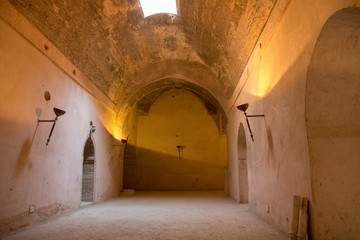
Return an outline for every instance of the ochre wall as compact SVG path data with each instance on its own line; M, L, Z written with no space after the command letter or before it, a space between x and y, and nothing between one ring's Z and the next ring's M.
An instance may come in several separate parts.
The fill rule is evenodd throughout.
M134 117L134 111L130 115L132 120L137 119L136 141L133 134L129 135L129 144L135 144L136 154L131 151L131 157L125 157L125 187L150 190L158 189L165 190L194 190L217 189L224 189L224 168L226 165L226 134L220 134L214 121L201 101L196 95L187 90L181 89L172 89L162 93L151 106L148 113ZM178 145L184 146L180 160L179 157ZM127 155L129 150L135 147L127 145Z
M317 42L309 69L307 81L306 98L306 112L310 159L313 200L312 204L313 210L312 220L315 224L319 239L359 239L360 233L360 114L360 8L355 9L351 8L336 13L326 23Z
M353 195L358 189L343 186L358 185L356 179L359 159L358 135L344 135L340 131L319 140L323 135L314 133L309 127L319 130L320 125L306 126L306 108L308 69L311 79L311 63L315 46L325 23L335 12L348 7L360 7L360 0L302 0L278 0L225 110L228 116L227 137L219 134L215 124L211 126L211 117L206 114L200 103L187 96L195 104L193 108L183 109L183 102L179 105L181 110L201 115L185 115L194 119L183 119L184 111L171 114L179 117L167 122L157 122L157 118L164 118L165 110L178 109L170 106L171 101L156 101L148 116L137 116L136 111L131 113L136 125L128 124L129 147L133 146L133 183L150 184L165 184L157 177L166 178L170 172L183 177L171 179L173 186L186 186L195 189L206 186L224 186L223 168L226 164L226 141L228 145L228 155L229 193L238 201L240 197L239 171L238 136L240 122L245 128L250 209L285 232L289 232L293 194L310 197L310 228L313 239L327 239L334 237L350 239L358 233L358 197ZM65 58L32 26L2 0L0 10L0 82L2 89L0 111L0 141L2 170L0 176L0 231L4 232L58 214L67 209L77 209L80 204L83 148L89 132L89 121L93 121L98 128L94 135L96 156L95 171L95 202L116 196L121 186L121 165L118 159L122 147L109 135L118 128L113 124L113 104L92 84L87 81L82 81L83 75ZM37 108L42 110L41 119L54 119L53 106L68 111L58 119L49 147L44 146L52 124L42 123L37 127ZM174 123L201 124L192 126L193 130L208 124L210 131L204 131L207 135L203 137L174 132ZM249 118L255 141L250 140L244 116L235 106L246 102L250 104L247 114L265 114L265 118ZM353 112L342 106L338 113L333 112L328 116L337 117L342 114L344 119L359 123ZM323 203L323 209L315 207L323 202L330 203L341 210L323 213L331 207ZM178 160L176 145L185 145L183 160ZM333 133L327 129L346 129L347 124L335 126L329 125L323 132ZM53 97L49 102L44 101L43 94L47 89ZM338 101L345 99L353 94L351 99L358 99L356 91L341 97ZM348 228L342 226L344 218L355 226ZM332 70L347 74L350 70L346 67ZM340 90L346 85L338 84L328 91ZM35 214L28 214L29 205L35 205ZM151 168L155 171L135 171L138 163L141 169ZM179 167L173 170L174 162L179 166L185 162L186 168ZM333 46L324 45L324 51L333 50ZM206 177L196 183L198 173ZM339 52L329 52L336 60ZM216 181L207 177L217 174ZM312 123L322 123L315 117ZM338 28L333 34L342 34ZM337 154L329 154L329 149L333 150ZM325 72L329 71L328 66L323 66ZM356 90L358 82L352 82ZM222 89L216 89L219 97ZM203 147L195 144L205 142ZM333 189L344 192L333 193ZM354 46L344 45L350 47L350 54ZM225 98L220 98L219 102L223 103ZM344 230L348 230L348 235L344 235ZM330 164L324 163L325 157ZM204 146L211 146L207 151Z
M36 222L50 218L65 211L79 208L81 197L81 186L84 146L90 130L90 121L94 122L97 131L93 134L95 145L95 192L94 201L98 202L118 195L121 185L120 177L119 148L113 148L113 138L107 130L113 114L112 107L108 102L95 99L106 99L87 81L78 81L77 76L82 74L78 71L72 72L73 68L71 63L57 52L54 46L49 43L42 35L23 18L11 9L2 8L0 24L0 82L1 88L0 103L0 160L1 164L0 185L0 234ZM51 128L52 123L43 123L37 124L38 119L54 119L53 106L65 110L66 114L58 118L48 146L45 145ZM49 91L51 95L51 100L47 102L44 98L44 91ZM35 206L35 212L30 214L29 209L30 204ZM71 68L70 72L58 66L67 66ZM47 46L47 51L44 47L44 42Z
M275 225L285 232L289 232L292 213L292 203L293 195L300 195L310 198L310 215L315 214L312 207L314 202L311 186L311 172L307 136L305 99L307 74L314 48L322 28L330 16L342 8L360 6L360 1L350 0L332 0L326 1L314 0L295 1L279 0L265 28L256 45L235 91L225 110L228 115L229 121L227 129L228 143L230 196L239 201L239 178L237 134L240 122L246 127L245 117L242 112L236 109L237 105L249 102L248 114L265 114L265 118L253 118L249 119L256 141L252 142L247 128L245 128L247 149L249 184L249 206L251 210L269 222ZM321 239L316 229L315 221L309 221L313 239ZM265 210L269 205L269 213ZM326 195L331 197L331 191ZM334 223L337 221L329 220ZM337 146L341 148L341 144ZM341 151L345 151L344 147Z

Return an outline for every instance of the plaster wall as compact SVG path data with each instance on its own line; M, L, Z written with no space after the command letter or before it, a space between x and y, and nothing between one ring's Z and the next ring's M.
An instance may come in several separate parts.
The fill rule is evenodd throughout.
M298 195L310 197L310 215L313 214L312 207L311 180L305 111L305 99L307 72L315 45L322 28L329 17L337 11L346 7L359 6L360 1L340 0L320 1L283 1L279 0L263 31L233 94L227 106L227 112L229 120L227 130L228 138L229 174L230 194L234 199L239 200L238 152L237 137L240 122L246 127L245 117L242 112L236 109L237 105L249 102L248 114L265 114L265 118L253 118L249 119L255 140L252 142L247 128L245 127L247 151L249 183L249 205L250 209L285 232L289 232L292 213L292 203L293 195ZM310 221L310 228L314 239L319 239L315 230L315 223ZM269 205L269 212L265 210Z
M360 187L359 183L360 177L360 72L359 64L360 60L360 8L353 8L340 11L333 15L326 23L317 42L309 69L307 81L306 98L306 111L311 170L312 175L313 211L312 220L316 226L316 233L319 239L358 239L360 232Z
M174 88L166 91L161 94L151 106L148 113L136 116L130 115L131 120L137 119L136 140L130 140L129 134L129 142L135 143L136 154L131 154L136 159L127 159L125 167L125 186L130 188L152 190L197 190L224 189L224 168L226 165L226 135L220 133L213 119L208 112L202 101L194 94L187 90ZM177 146L184 147L180 151L180 157Z
M117 195L120 189L118 150L113 148L113 140L107 128L113 112L106 102L97 100L96 95L100 99L104 97L96 91L92 92L92 85L83 81L80 85L72 76L76 71L70 73L59 66L71 66L66 58L57 58L55 47L47 42L42 34L30 34L39 32L24 19L8 9L2 9L0 21L0 83L2 91L0 97L0 153L1 170L0 177L0 234L40 221L48 219L65 211L79 208L81 199L81 185L84 147L90 130L89 122L93 121L97 129L93 136L95 144L95 192L94 201L98 202ZM45 145L51 128L52 123L38 123L38 119L54 119L53 106L65 110L66 114L58 118L48 146ZM44 98L44 91L50 91L51 99L47 102ZM35 208L35 213L29 213L29 208L32 204ZM19 25L14 25L11 19L16 19ZM37 43L42 42L40 51ZM43 48L45 41L47 50ZM49 55L43 54L48 50Z

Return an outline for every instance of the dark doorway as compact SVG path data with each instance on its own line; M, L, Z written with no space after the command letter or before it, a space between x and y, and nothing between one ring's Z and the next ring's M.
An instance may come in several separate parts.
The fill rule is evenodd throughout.
M81 196L82 205L94 202L94 164L95 158L94 143L90 135L87 140L84 149L83 160L83 164L82 185L82 198Z

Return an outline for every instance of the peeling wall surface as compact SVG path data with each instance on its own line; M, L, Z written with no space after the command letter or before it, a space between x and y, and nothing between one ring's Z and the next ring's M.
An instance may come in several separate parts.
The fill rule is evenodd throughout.
M117 195L120 189L119 161L112 147L112 137L103 125L101 116L113 114L108 108L91 96L78 85L73 80L4 21L0 19L0 82L2 91L0 97L0 128L1 136L0 141L1 151L0 160L1 164L0 185L0 234L9 231L43 220L56 216L64 212L79 208L81 199L83 152L90 128L89 122L93 121L97 129L93 135L96 151L95 202L99 202ZM38 124L38 119L55 120L54 107L62 109L67 112L58 118L48 146L46 144L53 122L42 122ZM44 97L44 91L49 91L51 99L47 102ZM29 213L29 206L35 206L34 213Z
M123 186L122 177L130 181L126 187L152 189L203 189L224 187L236 202L247 202L253 212L284 232L289 232L292 216L293 195L298 195L309 198L310 239L357 239L360 234L359 190L360 170L359 135L360 127L359 16L360 0L245 0L177 0L178 15L162 13L144 18L138 0L48 1L0 0L0 78L2 91L0 97L0 146L2 169L0 173L0 233L57 215L64 211L78 208L80 204L84 145L90 130L89 122L93 121L97 129L93 135L95 151L94 201L98 202L116 196ZM53 107L64 109L66 114L58 118L49 145L45 145L52 123L37 123L37 119L54 119ZM265 117L248 118L254 137L252 142L244 114L235 107L249 102L248 115L265 114ZM177 134L178 126L187 126L193 131ZM178 159L177 145L184 146L182 159ZM184 97L183 101L173 102L171 94ZM51 101L44 100L44 91L50 91ZM30 205L35 205L35 213L28 213ZM122 156L126 151L124 175ZM128 140L126 147L120 142L121 138ZM219 181L210 181L211 176ZM162 185L167 180L171 185Z

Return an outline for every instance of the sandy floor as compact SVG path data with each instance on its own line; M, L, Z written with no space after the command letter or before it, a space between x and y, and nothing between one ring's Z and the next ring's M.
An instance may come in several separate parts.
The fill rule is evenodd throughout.
M220 192L138 192L132 197L124 197L93 205L83 208L68 215L36 225L3 237L8 240L17 239L21 240L34 239L121 239L131 240L138 239L144 240L149 239L153 240L158 239L183 239L205 240L218 239L225 240L238 239L261 240L288 239L286 235L275 229L247 210L247 205L237 204L231 199L225 196Z

